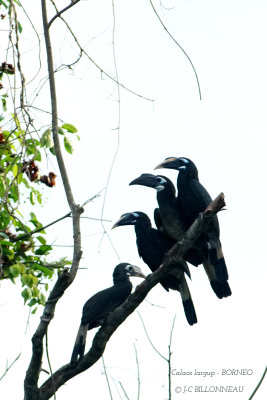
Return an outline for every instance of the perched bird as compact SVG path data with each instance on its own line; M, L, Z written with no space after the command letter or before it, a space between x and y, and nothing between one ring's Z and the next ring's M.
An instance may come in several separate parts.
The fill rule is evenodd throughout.
M127 213L123 214L117 222L113 226L113 228L126 225L134 225L135 229L137 246L139 255L148 266L153 273L162 263L165 255L172 247L175 243L175 241L163 232L152 227L150 219L145 213L137 211L138 212ZM174 271L160 280L160 282L166 291L170 289L179 291L182 299L184 310L187 320L190 325L197 323L197 319L193 303L184 273L186 273L190 278L190 273L186 262L178 263Z
M186 231L186 223L183 215L181 211L176 193L176 189L170 179L165 176L149 174L142 174L141 176L130 182L130 185L140 185L153 188L157 191L157 200L159 207L154 210L154 215L155 223L158 229L162 230L177 242L182 239ZM200 253L194 249L192 249L184 256L185 260L196 266L202 263L202 257Z
M188 225L179 202L179 198L176 195L176 191L174 186L170 179L165 176L149 174L143 174L131 182L130 185L140 185L154 188L157 192L157 200L159 208L154 210L154 217L158 229L162 229L171 237L177 241L181 240L187 230ZM230 289L227 280L219 280L216 276L215 266L211 264L208 255L208 247L206 241L200 239L196 241L194 248L189 250L184 256L185 260L196 266L202 263L208 276L212 288L218 298L228 297Z
M199 181L198 175L198 171L194 163L190 159L183 157L177 158L171 157L166 159L154 169L162 168L166 168L178 170L179 174L177 179L178 199L179 204L185 219L187 229L189 228L198 216L200 212L203 212L212 201L211 197L207 191ZM227 281L228 279L228 273L219 237L220 235L219 224L217 216L214 216L206 231L199 237L207 246L207 255L210 262L210 265L214 267L214 272L211 267L209 274L211 275L215 275L218 281L224 282L224 297L231 295L231 291Z
M113 279L114 285L95 294L84 304L80 326L77 335L71 358L71 364L77 363L78 357L82 357L84 353L87 331L103 324L106 315L111 312L123 303L131 293L132 288L132 284L128 278L131 276L146 278L139 267L126 263L121 263L115 267L113 274Z

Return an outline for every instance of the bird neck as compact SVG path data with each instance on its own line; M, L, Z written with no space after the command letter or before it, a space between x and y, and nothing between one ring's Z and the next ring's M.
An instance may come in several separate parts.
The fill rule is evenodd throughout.
M135 224L135 228L136 236L140 236L139 235L144 233L145 232L150 228L151 228L151 223L150 219L146 216L146 218L138 219Z
M166 187L165 188L165 189L161 191L157 192L157 201L160 208L161 208L167 205L170 206L175 202L175 192L172 188Z
M130 280L128 275L124 274L122 275L120 275L114 278L113 277L114 286L118 287L120 286L124 288L127 288L131 290L132 286L132 284Z
M186 185L191 179L195 179L195 180L199 181L198 175L198 171L195 165L191 163L190 167L189 165L185 171L180 171L178 176L177 181L178 191L179 189L179 187ZM178 195L179 197L179 192Z

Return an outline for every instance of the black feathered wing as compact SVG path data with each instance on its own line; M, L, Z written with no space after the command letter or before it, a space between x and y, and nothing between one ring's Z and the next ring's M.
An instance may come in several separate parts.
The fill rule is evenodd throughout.
M71 364L75 363L78 359L78 357L82 357L84 353L86 340L87 331L98 326L102 324L104 319L108 313L113 311L126 300L129 295L130 295L132 286L130 282L126 282L126 284L121 285L117 285L103 290L97 293L88 300L84 305L83 309L81 322L76 338L71 358Z

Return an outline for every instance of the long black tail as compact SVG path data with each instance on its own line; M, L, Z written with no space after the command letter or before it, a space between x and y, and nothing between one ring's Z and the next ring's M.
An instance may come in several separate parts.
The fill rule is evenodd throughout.
M184 274L180 277L180 282L179 289L182 299L184 311L187 320L190 325L197 323L197 318L194 306L190 292Z
M204 261L203 259L203 265L209 279L210 283L211 286L214 292L219 299L230 296L232 293L229 285L227 279L222 279L221 275L219 280L218 277L217 264L215 265L212 264L209 259L205 259ZM228 273L227 276L228 277Z
M210 262L215 268L216 277L218 281L225 281L229 279L227 268L224 257L220 241L218 238L214 238L210 240L208 244L209 248L208 253Z
M81 324L78 331L74 346L71 358L71 364L75 364L77 361L79 356L80 358L83 356L85 348L86 338L88 328L88 324Z

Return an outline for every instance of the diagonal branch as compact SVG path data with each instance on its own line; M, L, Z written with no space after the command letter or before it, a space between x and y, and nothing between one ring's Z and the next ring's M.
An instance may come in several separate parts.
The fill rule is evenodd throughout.
M80 373L88 369L98 361L103 354L108 341L112 335L116 330L125 320L140 304L145 298L148 293L161 279L172 271L175 267L174 263L181 262L185 253L193 246L194 242L205 229L212 220L215 214L225 206L224 197L222 192L209 206L205 212L202 212L187 232L182 241L177 243L173 247L168 253L165 260L161 266L144 280L121 306L108 315L103 324L94 337L91 348L85 356L75 365L67 364L63 366L59 369L41 386L38 400L48 400L54 393L57 390L69 380Z

